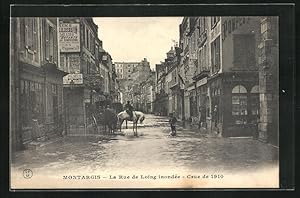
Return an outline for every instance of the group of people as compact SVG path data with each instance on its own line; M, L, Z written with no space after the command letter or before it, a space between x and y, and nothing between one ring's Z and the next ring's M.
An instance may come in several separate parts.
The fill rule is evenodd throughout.
M171 130L170 135L172 136L176 136L176 127L177 119L175 113L175 112L171 113L170 114L169 122ZM203 127L203 123L205 122L205 113L202 107L200 107L199 110L199 118L200 116L199 123L199 128ZM133 107L130 103L130 101L127 101L126 105L124 107L125 110L132 119L133 117L133 112L134 108ZM218 115L218 109L217 105L215 105L213 111L213 115L215 122L215 127L218 127L216 126L217 120L216 122ZM111 111L110 105L107 105L107 110Z

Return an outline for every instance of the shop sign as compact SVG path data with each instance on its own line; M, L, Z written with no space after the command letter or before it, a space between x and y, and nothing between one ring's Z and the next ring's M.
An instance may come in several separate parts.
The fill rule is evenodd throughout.
M59 40L60 52L80 52L80 28L78 23L60 23L59 30Z
M83 75L81 74L69 74L63 77L63 84L67 85L74 84L76 85L83 84ZM74 83L71 83L72 82Z
M207 83L207 77L206 77L202 79L198 81L197 80L196 87L199 87Z
M69 64L70 73L80 73L80 59L79 54L74 55L76 54L68 56L69 62L68 60Z
M194 90L195 88L194 84L193 86L188 87L187 90L190 91Z

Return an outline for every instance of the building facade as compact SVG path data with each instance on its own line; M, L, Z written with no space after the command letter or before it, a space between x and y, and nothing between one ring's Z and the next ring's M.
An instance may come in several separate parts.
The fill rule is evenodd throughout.
M278 146L279 138L279 128L278 124L279 120L279 102L278 97L279 84L278 78L279 74L278 70L279 66L278 59L279 51L278 28L278 17L261 17L260 23L261 25L260 33L261 35L261 42L258 47L259 53L259 81L260 93L259 97L260 105L260 110L259 131L258 138L261 140Z
M89 129L92 128L92 115L96 113L97 108L96 104L106 99L104 96L104 80L106 76L101 76L100 69L101 60L102 42L98 38L98 26L93 22L92 18L84 17L86 18L75 18L60 18L59 21L60 28L59 29L59 39L61 68L69 73L68 75L64 77L64 99L66 106L65 110L66 120L66 133L70 135L86 134Z
M57 32L58 22L57 18L38 18L40 17L30 18L25 17L23 18L12 18L11 21L11 76L11 103L12 111L11 117L12 141L13 149L19 149L32 140L39 138L45 138L60 135L63 133L64 114L63 113L64 108L63 103L63 76L67 74L59 67L58 48L58 36Z
M122 100L119 101L124 104L128 101L129 101L133 104L136 109L142 110L142 99L141 94L142 86L140 86L143 82L147 81L151 73L150 64L145 57L142 61L138 62L114 62L115 66L115 70L116 78L119 83L119 91L118 95L122 95Z
M261 44L260 21L259 17L216 17L184 17L179 27L179 44L180 54L176 61L173 61L172 67L168 58L160 64L156 65L156 100L155 111L160 115L162 106L167 107L164 114L170 113L175 111L178 118L182 119L201 126L224 137L233 136L253 136L258 134L258 121L261 119L260 114L259 95L260 95L258 75L259 51L257 47Z

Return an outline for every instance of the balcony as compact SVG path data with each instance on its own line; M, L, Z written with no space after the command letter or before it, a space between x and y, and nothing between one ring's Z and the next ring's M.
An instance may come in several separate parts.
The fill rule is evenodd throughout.
M202 70L200 72L195 74L192 79L196 81L197 81L209 76L210 72L210 70L209 69L205 67L206 68L202 68Z

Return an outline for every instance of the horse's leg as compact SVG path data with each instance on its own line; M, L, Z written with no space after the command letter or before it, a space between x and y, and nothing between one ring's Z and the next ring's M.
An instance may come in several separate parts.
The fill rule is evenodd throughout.
M127 119L126 122L126 129L128 129L127 123Z
M120 123L120 131L121 133L121 128L124 121L123 119Z
M138 120L136 122L136 136L138 136L137 128Z
M137 120L133 121L133 126L134 136L137 136Z

